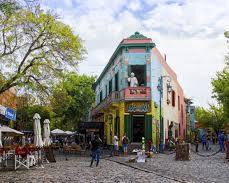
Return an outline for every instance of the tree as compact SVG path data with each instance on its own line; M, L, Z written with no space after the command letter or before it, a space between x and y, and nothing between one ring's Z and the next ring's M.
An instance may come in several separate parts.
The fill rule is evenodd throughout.
M228 121L225 116L222 104L221 106L210 105L210 107L209 109L205 109L202 107L197 107L195 111L196 113L196 118L200 125L205 128L213 128L214 130L217 134L223 129L227 126L228 122Z
M69 70L75 70L80 60L82 60L85 51L79 36L75 35L70 27L64 24L57 19L57 17L50 12L45 13L42 9L37 8L35 13L25 8L14 9L14 13L4 13L1 7L0 12L0 57L1 63L0 72L4 79L5 80L1 80L0 90L0 94L12 87L17 87L22 88L27 87L34 90L47 92L50 87L62 76L63 71L65 72Z
M221 71L217 73L216 78L215 78L212 80L213 92L214 95L212 96L215 97L218 101L219 103L223 105L225 113L225 114L229 121L229 55L225 57L226 63L226 64L225 68ZM228 38L229 38L229 32L225 32L225 37Z
M17 106L17 121L16 125L18 130L33 130L33 121L34 121L33 117L35 113L38 113L41 117L41 124L43 124L44 120L47 119L49 119L53 124L53 113L50 107L49 106L35 105L34 105L30 102L34 101L34 98L30 98L30 96L26 95L19 97L20 101Z
M70 130L75 127L77 123L86 117L91 107L95 100L95 94L92 88L92 84L95 82L95 78L84 75L79 75L72 73L70 74L66 74L63 81L54 87L51 98L51 104L53 111L55 114L55 121L56 119L55 127L58 127L63 129Z

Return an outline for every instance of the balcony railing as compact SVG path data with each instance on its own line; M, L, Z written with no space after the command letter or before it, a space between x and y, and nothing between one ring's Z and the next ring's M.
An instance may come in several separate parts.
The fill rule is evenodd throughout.
M150 87L129 87L119 91L114 91L108 96L100 103L94 108L92 110L92 115L96 114L97 113L102 109L106 109L111 103L122 101L147 101L151 100L151 91Z
M150 87L130 87L123 89L125 90L124 99L129 101L129 100L133 101L134 100L138 101L139 100L150 100L151 98L151 92Z

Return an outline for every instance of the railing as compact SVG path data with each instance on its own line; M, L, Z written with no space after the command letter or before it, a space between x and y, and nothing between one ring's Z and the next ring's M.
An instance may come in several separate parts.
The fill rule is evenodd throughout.
M92 110L92 116L97 113L102 109L107 108L110 104L114 102L125 101L147 101L151 100L151 91L150 87L129 87L119 91L114 91L108 96L99 104L94 108Z
M125 90L125 95L124 99L127 100L132 100L130 101L136 100L134 101L141 100L150 100L151 98L151 91L150 87L129 87L123 90Z
M97 113L102 109L107 108L111 103L120 101L121 100L120 97L120 92L118 91L114 91L108 96L100 103L94 108L92 110L92 115L96 114Z

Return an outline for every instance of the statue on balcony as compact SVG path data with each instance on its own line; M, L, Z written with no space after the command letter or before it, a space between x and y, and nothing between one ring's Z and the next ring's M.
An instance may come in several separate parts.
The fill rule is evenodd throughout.
M136 78L134 73L132 72L130 77L127 79L130 84L130 87L137 87L138 86L138 82L137 78Z

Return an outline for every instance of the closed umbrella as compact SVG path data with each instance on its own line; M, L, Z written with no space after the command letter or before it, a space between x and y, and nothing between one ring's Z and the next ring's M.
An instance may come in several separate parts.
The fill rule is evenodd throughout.
M37 113L36 113L33 118L34 120L34 143L36 147L43 147L43 143L41 133L41 129L40 120L41 118L39 114Z
M2 147L2 133L0 128L0 147Z
M44 129L44 140L43 138L44 144L45 146L49 146L51 144L50 135L50 124L49 126L50 122L48 119L45 119L44 122L44 127L43 125Z

